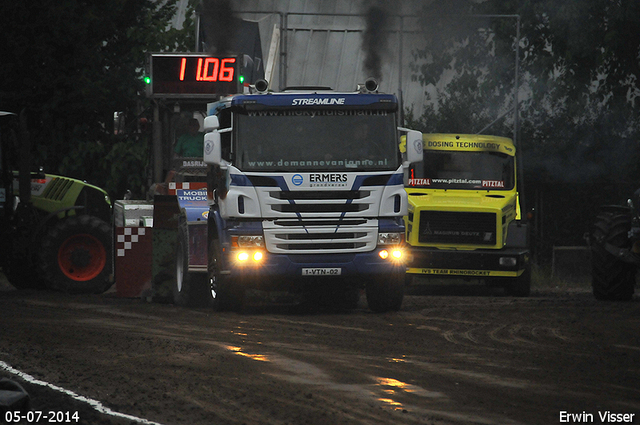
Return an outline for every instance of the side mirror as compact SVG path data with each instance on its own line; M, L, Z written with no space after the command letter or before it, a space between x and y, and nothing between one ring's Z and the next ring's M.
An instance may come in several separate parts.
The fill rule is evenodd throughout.
M203 159L206 164L220 165L222 163L221 150L221 140L220 133L216 130L206 133L204 136L204 154ZM206 126L206 119L205 120L205 128ZM211 119L212 117L206 117ZM215 117L217 122L217 117Z
M418 131L412 130L408 130L406 137L406 147L407 161L410 163L415 163L422 162L423 158L423 146L422 133Z
M212 116L207 116L204 120L204 132L208 132L219 129L220 127L218 116L214 115L210 115Z

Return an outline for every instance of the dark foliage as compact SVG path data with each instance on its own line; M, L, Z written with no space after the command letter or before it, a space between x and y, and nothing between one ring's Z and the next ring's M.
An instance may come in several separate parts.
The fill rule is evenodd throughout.
M191 45L192 29L187 27L181 31L169 29L168 24L175 12L175 0L160 2L149 0L35 0L24 2L3 2L0 24L4 38L2 63L0 67L0 109L14 112L27 111L33 152L32 167L43 165L46 171L83 179L104 187L117 197L126 188L139 189L144 182L143 170L147 157L147 134L138 126L138 118L147 116L142 77L145 66L145 53L151 51L171 51ZM114 135L114 112L122 112L127 124L124 134Z
M456 17L461 31L434 31L433 10L427 10L425 21L427 47L414 51L416 78L425 85L434 84L445 75L451 79L419 118L408 112L408 124L429 132L485 133L513 137L514 116L515 44L520 43L520 92L518 142L523 154L527 209L537 208L538 244L545 255L551 246L584 244L582 237L595 217L598 205L624 202L640 184L640 54L640 3L634 0L523 0L489 0L481 3L459 2ZM516 19L511 17L464 17L463 10L476 15L520 15L521 37L516 41Z

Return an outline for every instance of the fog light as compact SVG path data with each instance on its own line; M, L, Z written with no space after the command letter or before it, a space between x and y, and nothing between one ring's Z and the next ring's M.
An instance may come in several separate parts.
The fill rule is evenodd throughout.
M383 259L387 259L389 255L389 252L386 250L382 250L379 252L379 256Z
M257 262L261 261L263 257L263 256L262 252L258 251L256 251L253 256L253 260Z
M500 256L499 261L500 266L507 267L512 267L516 266L517 262L516 258L510 257L501 257Z
M237 254L237 259L242 262L247 261L249 258L249 254L246 252L241 252Z
M401 259L403 255L403 254L402 250L397 249L392 251L392 257L397 260Z

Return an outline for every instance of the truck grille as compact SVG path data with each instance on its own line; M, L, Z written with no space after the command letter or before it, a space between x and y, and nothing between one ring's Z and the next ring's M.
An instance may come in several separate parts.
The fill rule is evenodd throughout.
M274 191L269 193L271 197L276 199L297 200L318 200L337 199L341 200L360 199L370 195L370 191L312 191L288 191L284 192L280 191Z
M320 253L329 251L333 253L342 253L370 251L375 248L377 242L378 224L376 219L329 219L325 220L319 219L308 220L300 219L277 219L279 220L263 222L263 227L266 241L266 247L269 252L278 253Z
M420 211L419 234L419 243L432 243L481 245L496 245L496 215L492 213L470 212L426 211Z
M340 214L343 213L360 213L368 210L371 206L367 199L371 196L371 191L361 191L358 190L354 191L269 191L269 197L276 202L270 202L272 211L279 213L311 214L318 213Z

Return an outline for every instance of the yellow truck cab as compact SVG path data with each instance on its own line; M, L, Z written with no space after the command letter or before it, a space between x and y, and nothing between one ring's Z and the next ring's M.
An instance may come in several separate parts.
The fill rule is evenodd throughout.
M454 134L423 134L423 161L412 165L409 169L405 187L408 194L409 205L406 220L406 240L410 249L407 272L407 277L422 276L482 279L487 285L504 287L507 294L517 296L528 296L530 291L530 258L528 225L521 219L516 168L516 149L511 139L498 136Z

